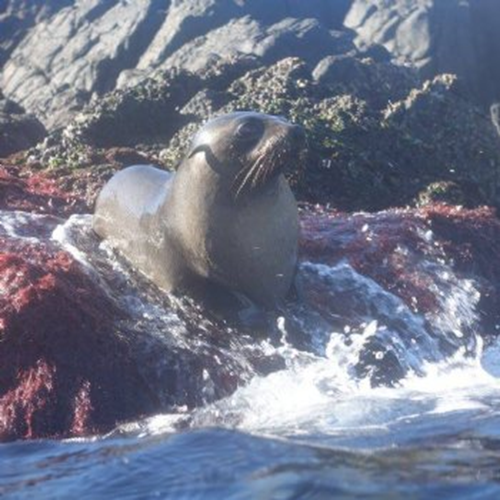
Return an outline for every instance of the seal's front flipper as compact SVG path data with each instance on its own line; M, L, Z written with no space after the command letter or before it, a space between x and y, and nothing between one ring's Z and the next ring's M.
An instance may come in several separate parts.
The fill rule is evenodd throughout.
M302 275L300 273L298 266L297 267L292 284L286 298L287 301L302 303L304 302L304 283Z
M245 295L239 292L231 291L232 294L238 303L237 316L240 323L245 327L253 329L258 329L267 328L269 321L267 312L256 304Z

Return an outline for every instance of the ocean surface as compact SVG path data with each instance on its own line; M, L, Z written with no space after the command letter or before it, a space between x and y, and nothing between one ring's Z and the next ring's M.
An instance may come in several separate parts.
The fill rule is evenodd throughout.
M330 286L352 290L353 299L364 304L364 321L342 331L329 330L327 326L309 325L307 312L302 317L311 348L297 348L288 336L286 317L278 317L276 327L281 336L276 342L256 338L254 348L283 358L284 368L266 375L255 373L230 396L207 403L194 410L181 409L124 425L108 434L80 439L0 443L0 498L13 499L119 498L124 499L329 499L333 498L430 499L500 499L500 341L489 341L495 332L476 331L479 293L473 280L459 279L445 264L429 267L437 278L433 285L442 305L434 315L425 317L408 309L402 301L355 271L345 262L333 266L304 262L301 272ZM1 212L0 233L15 238L50 239L80 259L106 285L107 273L128 273L110 251L92 238L89 216L75 216L61 224L42 216ZM404 368L405 375L393 385L373 387L369 373L355 370L364 349L375 336ZM134 297L134 283L123 291L123 302L149 321L150 333L157 337L177 329L176 335L181 338L182 320L153 306L138 292Z

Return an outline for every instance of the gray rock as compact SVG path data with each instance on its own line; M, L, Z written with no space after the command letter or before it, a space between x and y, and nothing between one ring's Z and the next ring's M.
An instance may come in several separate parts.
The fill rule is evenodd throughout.
M273 62L287 56L299 56L315 64L322 56L352 49L349 35L333 31L341 26L351 0L312 0L305 2L298 0L139 0L132 2L113 0L66 0L70 5L39 21L15 48L3 70L2 83L5 94L39 117L48 128L55 129L65 124L70 116L88 102L119 86L125 87L143 80L157 69L169 69L173 66L195 70L208 69L215 61L243 54L262 57L267 62Z
M419 85L419 80L416 72L411 68L407 68L395 65L388 62L378 62L369 57L363 58L356 58L349 55L340 55L338 56L328 56L321 60L313 71L313 77L316 82L338 89L342 87L347 88L357 96L365 100L378 109L383 108L389 102L393 102L403 99L411 90ZM384 85L380 86L381 80L380 75L384 75ZM356 86L354 93L351 89Z
M2 158L19 151L28 149L33 146L45 137L46 131L42 124L32 115L26 114L23 108L14 102L4 98L0 91L0 158Z
M131 2L88 0L79 2L62 10L54 16L33 28L13 52L3 71L4 92L28 110L34 113L50 128L61 126L67 119L68 113L79 108L92 97L113 89L117 76L122 69L134 65L145 43L143 36L156 32L152 24L156 23L162 7L167 5L168 1L142 0Z
M267 26L275 24L284 19L289 18L299 19L310 18L317 19L327 29L340 29L351 0L338 0L334 2L326 0L310 0L306 3L301 0L242 0L209 0L199 1L173 0L163 24L138 64L138 69L142 69L160 66L170 56L186 44L201 37L206 37L210 32L222 28L230 22L247 16L257 22L259 26ZM244 31L237 39L244 38ZM221 40L228 42L232 46L232 40Z
M48 1L41 2L40 0L3 0L0 3L0 68L1 68L13 50L26 34L31 27L49 17L59 10L73 3L75 0L60 0L52 2Z
M354 0L353 5L345 21L345 25L357 32L356 43L363 48L375 44L383 44L398 61L415 65L420 68L422 76L427 78L440 73L454 73L464 80L469 90L481 104L488 106L492 101L500 99L500 38L498 34L500 15L500 2L496 0Z
M268 64L289 56L295 56L315 65L321 58L329 54L343 53L353 48L350 39L339 32L332 32L323 27L318 19L302 19L288 18L266 27L249 16L232 20L222 27L212 31L208 35L196 39L186 44L163 63L163 67L181 67L193 71L204 71L219 59L226 59L241 55L253 55L261 58L264 63Z

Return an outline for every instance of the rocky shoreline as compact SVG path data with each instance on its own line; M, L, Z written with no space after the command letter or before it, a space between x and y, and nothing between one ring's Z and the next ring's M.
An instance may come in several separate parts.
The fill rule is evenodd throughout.
M131 4L95 0L84 7L71 1L39 7L37 2L8 2L0 16L0 26L11 26L16 36L0 37L3 94L0 98L0 187L1 214L33 213L42 218L25 229L35 242L5 228L0 233L0 440L84 435L111 430L118 423L182 406L192 407L230 393L245 380L245 366L215 367L211 359L224 356L224 347L213 341L221 327L217 319L208 318L207 351L202 362L188 351L160 351L167 361L182 360L176 368L167 368L156 378L141 372L134 346L139 331L118 328L127 312L92 281L81 262L51 239L52 230L73 214L90 214L98 191L114 172L131 164L152 163L172 171L181 160L194 131L211 116L243 108L281 115L304 126L308 136L308 152L300 171L286 173L301 206L301 260L333 265L346 259L354 269L400 298L410 309L426 316L437 307L431 276L421 262L446 262L461 276L478 281L481 290L479 323L484 331L498 331L500 291L500 222L495 212L500 205L500 139L487 109L500 95L487 81L494 73L472 73L433 55L432 35L445 29L441 25L428 29L420 64L410 60L417 52L394 53L400 31L391 39L376 27L394 15L402 23L405 1L377 1L380 19L367 14L365 2L290 2L219 2L144 1ZM321 282L305 282L305 296L318 315L327 318L349 313L344 297L331 297ZM434 15L438 3L429 1L426 9L411 9L406 21L416 32ZM205 366L212 370L215 389L210 396L203 394ZM467 22L495 12L496 4L486 2L483 15L473 5ZM264 371L279 368L279 360L253 360ZM403 55L416 66L395 64ZM391 383L380 374L373 383ZM53 36L52 25L67 37ZM188 318L187 323L196 331L196 321ZM450 13L459 3L449 2Z

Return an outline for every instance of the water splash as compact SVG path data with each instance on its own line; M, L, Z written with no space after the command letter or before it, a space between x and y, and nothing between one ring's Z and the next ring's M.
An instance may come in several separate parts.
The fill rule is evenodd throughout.
M195 411L169 397L166 385L163 398L173 411L121 428L127 432L150 434L171 431L180 426L213 426L234 427L254 433L299 437L305 435L331 439L381 438L393 426L404 425L430 415L484 408L487 396L498 395L500 368L492 349L500 350L493 344L484 354L476 309L480 296L473 280L459 278L445 262L422 260L416 270L433 278L431 288L438 305L430 311L419 313L369 278L358 273L345 261L333 266L309 262L302 263L300 271L308 283L322 283L325 301L334 305L341 300L342 305L331 318L320 318L313 304L293 305L279 317L267 336L249 336L222 324L216 324L192 301L165 296L134 271L104 243L99 242L91 229L91 216L73 216L63 224L51 217L9 212L0 215L0 235L32 242L47 241L69 252L129 315L122 322L138 341L137 354L148 361L141 366L147 379L155 379L158 386L165 384L173 369L181 377L189 377L195 362L201 368L194 385L199 392ZM230 396L222 397L218 387L221 372L239 377L239 386ZM281 368L268 373L258 372L252 362L255 357L282 360ZM391 386L374 384L377 374L395 370L397 376ZM291 333L291 325L299 326L301 342L297 343L297 332Z
M378 284L354 271L346 262L334 266L305 263L301 266L304 273L314 274L325 283L334 298L349 290L352 310L356 310L359 323L349 324L341 332L316 331L316 338L327 339L321 354L299 351L287 341L286 321L280 317L281 344L273 349L285 358L286 370L263 377L257 377L230 397L198 411L192 421L195 426L220 425L237 427L253 433L293 436L316 434L323 437L378 434L397 422L410 423L416 418L435 413L483 408L484 398L500 389L500 383L482 367L483 341L476 331L477 315L475 308L480 296L472 280L458 279L445 265L427 264L435 270L439 308L426 315L411 311L401 300L381 288ZM406 367L406 375L392 387L373 387L371 371L365 371L361 377L357 368L373 339L378 339L372 356L383 364L387 351L396 354L400 366ZM456 346L451 355L449 345Z

